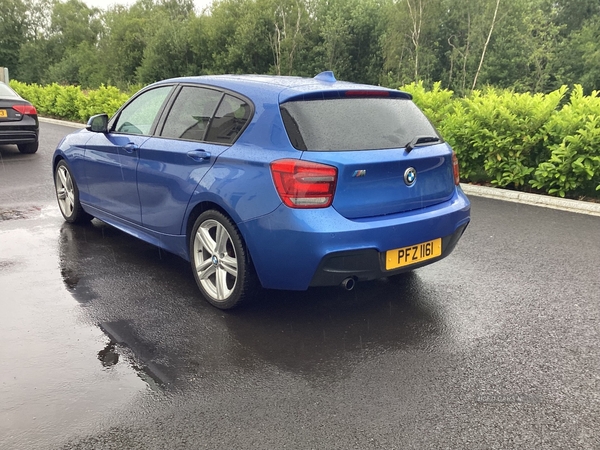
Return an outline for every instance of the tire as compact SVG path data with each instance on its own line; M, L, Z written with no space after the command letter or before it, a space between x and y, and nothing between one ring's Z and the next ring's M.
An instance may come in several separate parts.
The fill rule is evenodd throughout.
M77 185L66 162L62 159L56 166L54 179L56 195L60 210L65 220L70 223L80 223L89 222L93 217L84 211L79 200L79 193Z
M25 144L18 144L17 146L20 152L24 154L31 154L36 153L38 149L39 143L37 140L36 142Z
M208 210L201 214L194 223L190 237L190 260L193 273L199 289L208 302L220 309L231 309L249 300L255 296L260 287L245 244L234 223L226 216L217 210Z

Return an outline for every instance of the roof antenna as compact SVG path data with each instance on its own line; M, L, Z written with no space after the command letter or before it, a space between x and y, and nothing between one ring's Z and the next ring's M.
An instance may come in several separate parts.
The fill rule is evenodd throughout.
M328 82L333 83L337 81L334 75L333 71L324 71L315 76L314 79L325 82Z

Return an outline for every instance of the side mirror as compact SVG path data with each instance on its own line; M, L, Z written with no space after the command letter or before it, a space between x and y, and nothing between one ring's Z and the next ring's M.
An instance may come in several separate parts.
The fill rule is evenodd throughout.
M103 133L108 133L108 114L99 114L93 116L88 120L86 128L89 131Z

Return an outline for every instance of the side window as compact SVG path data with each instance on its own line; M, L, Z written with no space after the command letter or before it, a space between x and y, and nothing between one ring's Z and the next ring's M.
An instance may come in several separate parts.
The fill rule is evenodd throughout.
M209 89L187 86L182 88L169 113L165 122L161 135L163 137L201 141L203 140L211 118L222 96L222 93Z
M171 90L173 86L165 86L153 89L142 94L126 106L121 112L114 128L116 132L139 135L146 135L150 134L151 127L161 107Z
M230 144L235 140L250 118L251 106L244 101L238 98L226 94L223 99L214 117L205 140L216 143L226 144Z

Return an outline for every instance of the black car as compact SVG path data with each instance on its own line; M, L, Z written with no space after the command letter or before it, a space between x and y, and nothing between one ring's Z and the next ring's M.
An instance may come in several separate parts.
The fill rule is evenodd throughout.
M29 102L21 97L6 84L0 81L0 145L5 144L16 144L21 153L30 154L34 153L38 150L39 125L36 108Z

